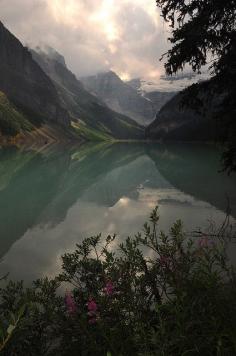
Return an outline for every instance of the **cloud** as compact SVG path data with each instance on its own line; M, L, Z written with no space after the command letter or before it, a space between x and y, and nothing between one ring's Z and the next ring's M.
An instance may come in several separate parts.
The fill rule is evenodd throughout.
M156 77L163 71L163 64L158 61L161 55L167 48L167 32L156 7L155 0L63 0L0 0L0 12L3 23L24 43L33 46L45 44L51 46L64 55L68 66L79 76L87 75L112 69L125 78L144 77Z

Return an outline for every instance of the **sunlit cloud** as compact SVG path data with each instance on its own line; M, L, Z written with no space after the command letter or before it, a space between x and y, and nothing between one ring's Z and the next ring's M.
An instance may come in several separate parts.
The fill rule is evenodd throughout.
M131 79L130 74L126 72L120 72L119 74L120 78L124 81L127 81Z
M47 3L48 6L52 16L58 23L63 23L73 25L71 24L76 23L76 15L80 12L82 8L81 3L75 0L54 0Z
M24 43L32 46L45 44L53 47L64 55L68 66L79 76L94 74L101 71L114 70L124 79L139 77L153 78L163 72L163 64L158 61L161 55L167 48L167 31L159 14L154 0L44 0L0 0L0 18L9 29Z
M119 30L114 20L115 8L114 0L104 0L101 5L90 17L90 20L95 23L93 24L96 26L105 34L108 41L108 42L112 42L119 39L120 37Z

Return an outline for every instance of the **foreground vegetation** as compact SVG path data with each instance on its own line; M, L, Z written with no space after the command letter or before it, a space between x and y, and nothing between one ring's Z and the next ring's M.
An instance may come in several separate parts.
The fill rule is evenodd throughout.
M44 279L34 282L31 288L24 288L23 283L9 282L0 289L0 349L3 355L38 355L169 355L236 355L236 287L235 272L227 260L226 253L227 242L221 233L208 235L200 234L200 238L190 239L185 235L181 222L177 221L170 230L168 235L158 229L158 212L156 208L150 216L150 222L144 225L144 231L133 238L129 238L117 248L115 236L109 236L103 241L100 235L85 239L73 253L68 253L62 256L62 273L53 280Z

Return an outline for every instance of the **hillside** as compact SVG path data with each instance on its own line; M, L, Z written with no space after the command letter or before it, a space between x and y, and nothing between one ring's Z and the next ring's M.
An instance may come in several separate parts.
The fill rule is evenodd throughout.
M32 129L32 124L26 119L22 113L20 113L8 99L4 93L0 91L0 131L3 135L10 136L14 136L16 135L22 130L28 131Z
M108 107L98 98L87 91L83 85L67 67L64 58L54 50L46 53L38 48L35 50L31 50L33 57L45 72L51 78L64 105L70 113L74 122L74 125L80 133L86 137L91 137L99 139L117 138L118 139L133 139L142 138L144 134L143 128L133 120L128 117L113 111Z
M204 141L215 140L219 135L219 131L218 122L212 119L212 108L209 108L205 115L201 114L199 110L182 105L184 95L191 89L186 89L185 91L181 92L176 95L164 105L157 115L155 120L146 128L146 137L152 139L192 141Z
M53 84L49 78L32 58L32 56L28 49L23 46L18 39L7 30L0 21L0 90L5 93L8 98L16 105L29 114L30 117L33 117L39 121L47 120L59 123L65 126L70 126L70 119L68 113L63 107L61 103L56 90Z

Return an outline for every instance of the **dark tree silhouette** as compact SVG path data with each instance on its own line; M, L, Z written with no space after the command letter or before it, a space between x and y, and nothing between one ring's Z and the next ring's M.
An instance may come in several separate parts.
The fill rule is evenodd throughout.
M196 92L204 90L205 102L211 105L210 101L214 101L214 115L221 120L222 128L222 137L226 144L226 150L223 156L224 162L224 168L229 171L236 170L236 0L156 0L157 6L159 6L163 17L165 21L169 22L171 29L171 36L169 40L172 45L171 49L161 57L168 58L165 64L166 74L171 75L183 69L186 64L190 65L194 72L200 72L202 66L209 65L212 76L211 79L202 85L195 85L188 91L192 99L199 97Z

